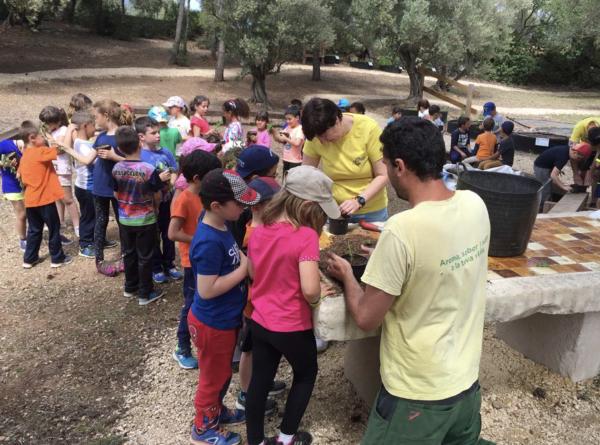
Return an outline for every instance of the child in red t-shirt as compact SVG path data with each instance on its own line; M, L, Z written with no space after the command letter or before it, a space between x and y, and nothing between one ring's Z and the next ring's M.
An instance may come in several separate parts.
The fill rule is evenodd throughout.
M213 131L205 117L208 111L210 103L208 97L200 95L195 97L190 104L190 109L194 114L191 118L190 122L191 126L191 136L196 137L204 137Z
M168 230L168 236L170 240L177 241L182 265L184 269L183 292L183 302L177 334L178 340L178 345L173 353L173 357L182 369L194 369L198 367L198 362L193 356L191 350L191 343L187 320L187 315L194 298L195 286L195 278L191 266L189 255L190 244L195 233L198 221L203 209L200 197L201 181L205 174L214 169L221 167L221 163L215 155L202 151L195 151L182 158L181 170L188 183L188 188L182 191L173 202L171 209L171 218Z
M251 295L254 309L250 323L253 346L253 371L246 401L246 417L248 441L250 445L258 445L264 441L264 415L266 400L282 355L290 363L294 376L276 443L284 445L297 444L308 444L313 440L308 432L299 432L298 428L310 399L317 374L317 353L313 327L311 306L316 306L321 301L321 296L332 291L321 284L318 265L319 259L319 236L327 218L339 218L339 208L331 193L333 182L322 172L316 168L308 166L298 166L288 172L283 190L274 197L263 213L263 225L255 228L249 241L248 251L249 273L252 283Z

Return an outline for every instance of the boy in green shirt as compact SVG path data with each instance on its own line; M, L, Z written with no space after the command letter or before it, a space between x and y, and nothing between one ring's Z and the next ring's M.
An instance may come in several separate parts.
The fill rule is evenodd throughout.
M168 114L162 106L152 106L148 112L148 117L159 123L160 127L160 138L161 146L166 148L177 158L176 150L178 145L182 143L182 138L180 132L175 128L170 128L167 126L168 118Z

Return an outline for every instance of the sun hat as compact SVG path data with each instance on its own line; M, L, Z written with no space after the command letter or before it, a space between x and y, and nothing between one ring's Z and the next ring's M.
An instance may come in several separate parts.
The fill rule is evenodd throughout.
M200 195L210 201L226 202L234 200L244 205L252 206L258 203L260 199L260 195L253 189L249 187L239 175L233 170L215 169L205 175L202 182Z
M147 116L156 122L160 123L161 122L168 122L168 114L165 109L161 106L152 106L148 111Z
M341 214L339 207L332 194L332 189L333 181L320 170L311 166L301 165L289 170L285 179L284 188L290 193L302 199L318 203L329 218L334 219L340 218Z
M270 168L279 162L279 156L267 147L262 145L254 144L243 150L238 157L236 167L236 171L242 178L246 178L253 174Z
M199 137L192 137L187 140L181 145L180 152L180 156L185 156L196 150L200 150L211 153L214 152L215 148L217 144L208 142L204 139Z
M164 107L168 108L176 106L180 108L184 108L186 107L186 103L181 97L177 96L170 96L166 102L162 104Z

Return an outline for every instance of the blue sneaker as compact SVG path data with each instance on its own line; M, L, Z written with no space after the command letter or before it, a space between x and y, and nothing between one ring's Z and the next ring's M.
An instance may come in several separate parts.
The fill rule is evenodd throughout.
M72 263L73 262L73 258L71 256L67 255L66 254L64 258L62 261L56 262L51 262L51 268L58 268Z
M219 416L219 424L228 425L237 425L246 422L245 414L245 410L235 409L230 409L223 407Z
M149 297L139 297L138 300L139 305L142 306L146 305L152 302L157 300L163 296L164 296L164 292L163 291L157 292L158 291L153 291L147 296Z
M237 445L241 443L241 435L219 428L210 428L202 432L198 431L195 425L193 425L191 431L191 443L201 445Z
M166 275L162 272L158 272L158 273L152 273L153 281L158 284L162 284L166 282L167 280L167 279Z
M79 252L79 256L81 256L87 258L95 258L95 250L93 246L87 246L83 248L80 248Z
M20 239L19 242L20 250L24 253L26 249L27 242L26 239Z
M173 280L179 280L183 278L183 273L179 271L176 267L174 267L168 270L168 272L169 278Z
M187 354L181 353L178 347L173 353L172 356L179 364L180 368L185 369L198 369L198 361L191 353Z

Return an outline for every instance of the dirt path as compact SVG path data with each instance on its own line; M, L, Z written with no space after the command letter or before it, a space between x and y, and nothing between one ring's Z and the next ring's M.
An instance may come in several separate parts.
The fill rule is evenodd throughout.
M141 78L202 79L206 80L214 78L214 70L210 68L159 68L137 67L122 67L120 68L71 68L12 74L0 74L0 88L7 88L16 84L87 79L114 79ZM505 114L512 114L520 116L541 116L564 115L588 116L600 113L600 109L596 108L527 107L520 106L516 107L502 106L501 111ZM342 66L322 67L323 73L337 75L344 73L357 76L363 76L367 73L378 78L385 78L389 81L399 81L406 84L409 80L407 75L381 72L373 72ZM488 83L478 82L477 85L490 90L497 90L503 92L537 94L548 94L548 91L534 90L527 90ZM376 98L393 100L399 95L365 95L349 94L344 96L351 101L357 101ZM296 74L300 72L307 73L312 69L308 66L295 64L289 64L282 67L282 73L289 73ZM225 71L226 80L234 80L240 76L240 68L230 68ZM459 109L433 98L429 101L455 110ZM478 109L482 108L483 101L476 101L473 106ZM327 95L334 99L339 99L337 95ZM586 93L580 93L585 97Z

